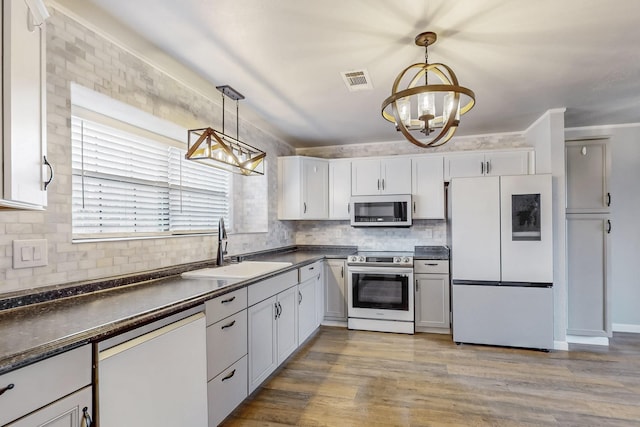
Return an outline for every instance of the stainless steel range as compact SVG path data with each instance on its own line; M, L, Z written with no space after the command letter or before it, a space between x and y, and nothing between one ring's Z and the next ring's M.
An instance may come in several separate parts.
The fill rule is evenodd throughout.
M347 258L348 272L348 328L353 329L414 334L414 291L413 268L413 253L407 252L360 252Z

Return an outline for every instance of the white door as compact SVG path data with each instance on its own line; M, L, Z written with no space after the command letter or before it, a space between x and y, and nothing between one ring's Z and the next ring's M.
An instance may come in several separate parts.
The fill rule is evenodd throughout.
M277 335L276 326L277 302L276 295L248 308L248 333L249 377L249 394L253 392L278 366L277 352Z
M456 154L452 154L444 156L445 166L445 180L448 181L453 178L460 177L472 177L483 176L485 172L484 153L472 153Z
M324 300L325 304L324 313L324 318L332 320L339 320L346 321L346 301L347 299L345 283L346 279L346 264L344 260L338 260L328 259L326 266Z
M411 194L411 160L408 158L385 158L381 160L381 189L383 194Z
M312 159L303 159L303 165L302 169L303 177L303 206L302 217L310 219L324 219L328 217L328 163L326 160Z
M610 157L608 151L608 140L589 140L585 141L571 141L566 143L566 179L567 193L566 198L567 202L566 213L606 213L610 212L611 196L608 189L608 181L610 170Z
M380 194L381 190L380 165L380 160L376 159L361 159L357 160L353 160L351 170L352 175L351 184L351 193L353 196L364 195L373 195Z
M575 215L567 215L568 279L568 333L574 335L611 336L610 293L608 282L610 272L609 263L609 245L611 225L606 215Z
M99 395L99 423L102 427L139 426L176 426L180 425L203 426L207 425L207 381L205 316L200 313L111 348L100 353L98 365L99 377L98 385Z
M469 280L500 281L500 189L498 177L482 177L480 178L453 178L451 184L451 191L452 269L452 280Z
M7 425L7 427L31 427L35 426L42 427L85 427L88 423L81 423L84 416L88 420L93 420L92 405L92 388L88 386L80 390L41 409L13 423Z
M329 219L337 219L350 220L351 177L351 162L343 160L332 160L329 164Z
M415 305L416 327L441 328L450 328L450 315L449 276L446 274L415 274L416 285L415 294L416 292Z
M502 258L501 263L502 281L553 283L553 254L552 179L551 175L500 176L501 205L501 242Z
M445 213L444 179L443 174L444 161L443 156L426 156L412 159L411 169L412 171L412 185L413 219L445 219Z
M297 286L293 286L277 295L277 302L279 310L276 323L277 325L277 365L279 365L298 348L298 297Z
M307 339L317 327L316 318L316 289L317 277L313 277L298 285L298 342L301 343Z
M511 151L507 152L485 152L485 175L491 176L506 175L524 175L529 174L529 151Z

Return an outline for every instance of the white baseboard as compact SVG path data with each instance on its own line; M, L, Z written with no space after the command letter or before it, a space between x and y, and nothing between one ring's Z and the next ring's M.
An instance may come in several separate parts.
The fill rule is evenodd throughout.
M612 330L615 332L623 332L636 333L640 333L640 325L634 324L627 324L613 323L612 326Z
M554 341L554 347L553 345L554 350L568 351L569 350L569 346L567 341Z
M594 337L586 336L570 335L566 336L567 343L574 344L583 344L592 345L609 346L609 337Z

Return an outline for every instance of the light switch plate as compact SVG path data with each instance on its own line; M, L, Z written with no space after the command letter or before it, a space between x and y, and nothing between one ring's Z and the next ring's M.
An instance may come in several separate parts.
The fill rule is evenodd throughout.
M13 268L15 269L45 266L48 264L47 247L47 239L31 239L27 240L13 240Z

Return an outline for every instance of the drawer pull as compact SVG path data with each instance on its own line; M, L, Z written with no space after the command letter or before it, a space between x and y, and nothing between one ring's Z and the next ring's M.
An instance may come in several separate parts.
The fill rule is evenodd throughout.
M426 263L423 265L430 266L438 266L438 264L436 263Z
M14 384L12 383L10 384L9 384L5 387L1 389L0 390L0 395L4 394L5 392L14 388Z
M89 413L88 412L88 407L84 407L82 410L83 414L82 416L82 420L81 427L90 427L94 424Z
M228 299L224 300L221 301L222 304L229 303L235 300L236 297L234 296Z
M237 322L234 320L232 321L231 322L227 324L222 326L221 329L224 330L224 329L232 327Z
M220 380L223 382L232 378L235 374L236 370L234 370L236 369L232 370L232 372Z

